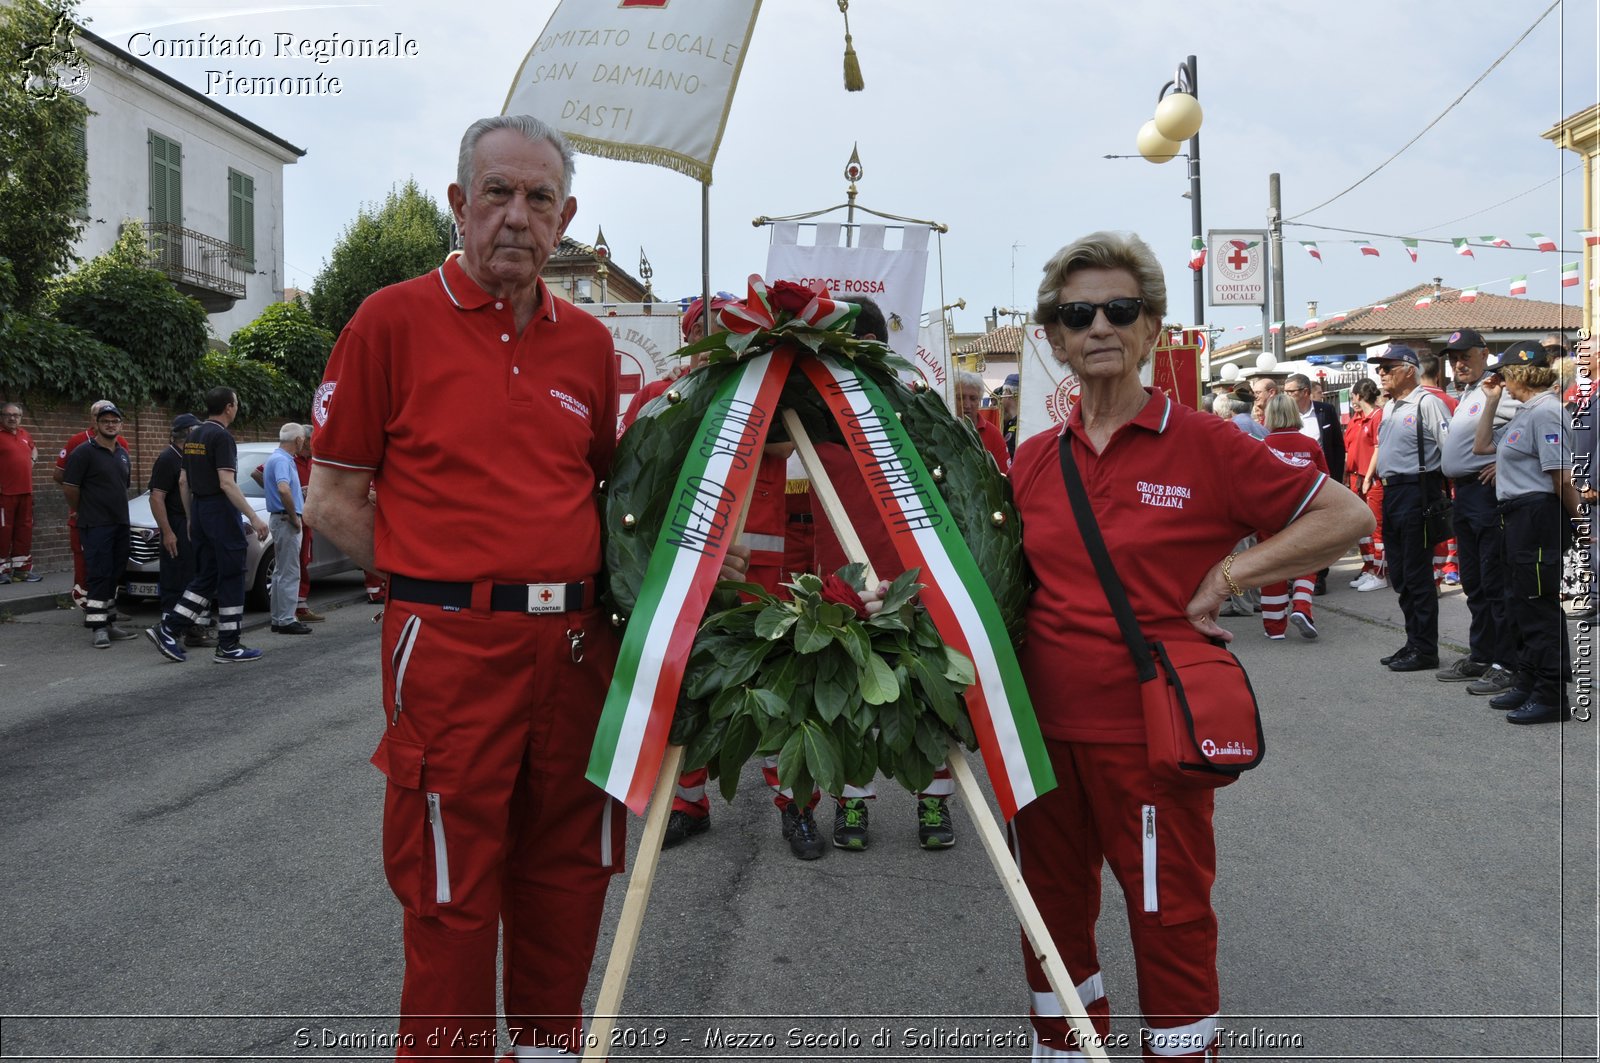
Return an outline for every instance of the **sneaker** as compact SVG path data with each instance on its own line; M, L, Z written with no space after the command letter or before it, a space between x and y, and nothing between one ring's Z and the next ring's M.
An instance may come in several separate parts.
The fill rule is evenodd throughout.
M1309 641L1318 638L1318 633L1310 617L1298 612L1292 612L1289 618L1290 622L1297 628L1302 636Z
M1443 584L1451 586L1459 586L1461 581L1458 572L1447 572L1443 578Z
M1514 724L1534 724L1563 721L1569 713L1564 706L1537 702L1530 698L1523 704L1509 711L1506 717L1507 721Z
M1354 588L1359 592L1368 592L1388 588L1389 584L1388 580L1373 573L1366 573Z
M10 580L14 583L37 583L42 581L43 576L29 570L29 572L13 574Z
M1356 588L1371 574L1365 571L1361 571L1354 579L1350 580L1348 585L1352 588Z
M1268 632L1262 632L1269 640L1282 641L1287 637L1283 634L1275 634Z
M1498 665L1492 665L1477 679L1469 683L1466 689L1469 694L1480 696L1498 696L1514 687L1514 678L1510 671Z
M1463 657L1458 659L1447 668L1442 669L1436 673L1436 679L1442 682L1468 682L1483 676L1491 668L1488 664L1475 661L1468 657Z
M674 847L690 837L707 832L710 826L709 814L697 817L680 810L675 810L670 813L662 843L662 849Z
M948 806L948 799L944 797L922 797L919 802L919 815L918 836L921 847L925 849L941 849L953 846L955 842L952 819Z
M101 630L106 631L110 639L114 641L126 641L135 639L138 637L136 633L119 627L114 623Z
M1489 700L1490 708L1501 711L1507 711L1519 708L1530 700L1532 696L1531 691L1514 685Z
M327 619L324 615L316 612L307 607L299 607L296 611L296 620L302 623L314 623L323 622Z
M792 853L800 860L814 860L823 856L823 845L811 808L801 808L798 803L792 801L782 809L782 835L789 843Z
M110 647L111 641L108 631L104 628L93 630L92 637L92 647L98 649L105 649Z
M284 625L272 624L271 628L272 632L277 634L298 635L307 635L312 633L313 629L303 622L297 620L292 623Z
M213 654L213 662L218 663L236 663L253 661L259 659L262 655L262 650L246 647L240 644L225 647L219 645Z
M858 851L865 850L868 846L869 811L867 801L862 798L839 799L836 803L832 839L833 847Z
M164 624L159 624L145 630L146 635L162 655L175 662L182 663L186 660L186 652L176 637L168 630Z

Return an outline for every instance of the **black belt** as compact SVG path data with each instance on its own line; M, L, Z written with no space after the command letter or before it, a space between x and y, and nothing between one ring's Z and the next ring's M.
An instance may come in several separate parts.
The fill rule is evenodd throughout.
M1405 474L1382 477L1382 482L1386 487L1392 486L1423 483L1424 477L1417 474ZM1440 477L1440 473L1431 471L1426 474L1426 480L1436 482Z
M810 513L793 513L788 515L788 522L792 523L809 524L814 523L815 519L814 514Z
M1468 475L1450 478L1452 484L1458 487L1470 485L1478 485L1482 483L1479 472L1475 472Z
M538 614L570 612L591 607L594 603L594 580L586 579L575 583L518 584L495 584L490 591L490 610ZM395 600L466 610L471 608L474 584L467 582L446 582L417 579L394 574L388 581L388 596Z

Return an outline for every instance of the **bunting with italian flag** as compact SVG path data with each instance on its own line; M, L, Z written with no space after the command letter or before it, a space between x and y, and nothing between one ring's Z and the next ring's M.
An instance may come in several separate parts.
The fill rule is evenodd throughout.
M1575 287L1579 285L1579 262L1563 263L1560 283L1562 287Z
M1577 230L1578 235L1583 239L1585 246L1595 246L1600 243L1600 235L1593 231L1587 230Z
M1510 289L1509 294L1513 296L1523 296L1527 294L1527 275L1520 275L1510 279Z
M1315 242L1303 241L1298 241L1308 254L1319 262L1322 262L1322 257Z
M1357 248L1362 256L1380 257L1380 253L1378 249L1370 243L1366 241L1356 241Z
M1425 308L1431 306L1434 298L1430 295L1423 295L1414 302L1414 308Z
M1459 302L1464 304L1476 302L1479 292L1477 288L1468 288L1462 290L1459 296Z
M1272 322L1269 328L1269 333L1275 335L1282 332L1284 325L1284 321L1281 320Z
M1189 260L1189 268L1197 272L1204 267L1207 255L1207 250L1202 236L1194 236L1192 239Z
M1418 260L1418 240L1410 238L1402 238L1401 242L1414 265Z
M1510 240L1501 236L1489 235L1479 237L1481 243L1496 247L1507 248L1512 246Z
M1527 235L1536 242L1537 249L1542 252L1554 252L1558 250L1558 246L1554 240L1541 233L1532 232Z
M1475 257L1475 256L1466 238L1452 238L1452 243L1455 253L1467 257Z

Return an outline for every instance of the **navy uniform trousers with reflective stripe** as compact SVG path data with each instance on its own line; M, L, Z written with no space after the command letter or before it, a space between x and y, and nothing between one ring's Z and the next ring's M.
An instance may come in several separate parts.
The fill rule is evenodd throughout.
M190 530L194 554L194 576L173 609L163 615L163 622L169 631L179 634L204 618L213 599L218 607L218 645L225 647L237 644L242 626L246 553L246 534L240 513L223 493L195 498Z

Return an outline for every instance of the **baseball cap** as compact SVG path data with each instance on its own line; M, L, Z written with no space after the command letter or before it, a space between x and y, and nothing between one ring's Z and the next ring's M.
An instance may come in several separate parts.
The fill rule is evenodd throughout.
M105 399L100 399L90 405L90 412L92 417L97 417L106 407L115 407L111 400Z
M704 303L702 298L696 297L688 303L683 312L680 324L683 336L687 339L690 332L699 321L702 315ZM711 303L712 310L715 311L737 300L730 294L725 292L719 292L713 295Z
M101 403L96 403L95 418L97 420L107 416L114 416L121 418L124 416L120 410L108 400Z
M1407 346L1399 344L1390 344L1368 356L1366 360L1369 364L1388 363L1401 363L1420 368L1420 360L1415 350Z
M194 415L189 413L183 413L174 418L170 429L175 433L179 431L190 429L197 426L201 423L200 419Z
M1012 373L1007 375L1002 385L1001 392L1003 394L1013 395L1018 393L1020 389L1020 375L1016 373Z
M1511 345L1495 359L1490 368L1497 370L1510 366L1549 366L1550 352L1534 340L1522 340Z
M1444 348L1444 352L1463 351L1488 346L1481 335L1474 329L1462 329L1451 334Z

